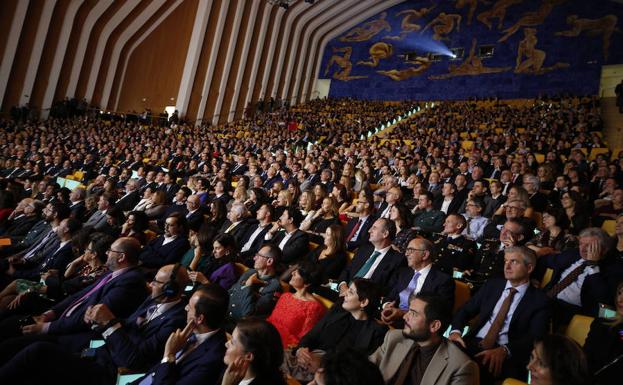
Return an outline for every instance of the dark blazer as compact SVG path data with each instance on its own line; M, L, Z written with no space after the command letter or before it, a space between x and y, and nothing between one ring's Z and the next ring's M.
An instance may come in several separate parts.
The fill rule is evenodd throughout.
M331 257L327 257L323 259L319 259L321 252L325 249L325 245L319 245L316 249L312 250L307 254L306 259L314 265L316 266L317 282L321 284L328 282L331 279L337 279L347 263L347 256L345 252L339 252Z
M350 240L346 240L346 238L352 231L358 222L359 218L354 218L350 219L345 228L343 233L346 241L347 250L351 251L355 249L368 242L369 238L369 230L373 224L376 218L372 215L369 215L360 227L357 238Z
M316 349L331 350L341 347L339 342L349 331L349 317L352 318L351 314L338 305L330 309L320 321L300 340L299 347L306 347L312 350ZM382 344L387 328L386 326L378 323L373 319L369 319L355 338L355 346L350 346L365 353L370 354L376 350L376 348Z
M126 317L133 313L138 306L144 299L146 295L146 284L143 275L139 269L135 268L128 268L130 269L111 280L94 292L84 301L68 316L62 316L63 312L99 283L101 279L105 279L109 274L102 276L98 281L60 302L52 308L57 318L51 322L48 333L52 335L58 335L81 332L90 330L89 325L85 324L83 320L84 314L88 306L92 306L96 304L106 304L117 317Z
M432 267L427 276L421 288L420 292L425 293L434 293L446 299L451 306L454 302L455 282L451 276L440 271L433 267ZM399 270L396 282L387 296L387 301L393 301L397 305L400 301L399 294L407 287L413 277L414 271L411 267L404 267Z
M309 237L307 233L301 230L297 229L287 242L286 242L282 251L282 262L285 264L292 264L297 262L305 256L309 249ZM286 231L279 231L270 242L278 246L286 235Z
M371 280L375 282L383 293L387 294L394 285L396 278L398 269L406 264L404 256L392 248L390 248L371 276ZM358 249L352 261L341 273L339 279L340 282L349 282L353 280L355 275L365 263L374 251L374 246L369 243Z
M454 196L449 205L447 211L446 215L458 213L460 208L464 201L464 200L457 196ZM443 204L444 198L443 196L439 196L439 197L433 204L433 209L436 210L441 210L441 208Z
M137 189L129 194L123 196L115 203L115 207L116 207L125 212L130 211L136 206L140 200L140 194Z
M81 201L71 206L70 207L70 215L75 219L76 219L81 222L84 222L87 210L84 201Z
M116 367L130 368L134 371L145 371L158 362L162 357L165 344L170 334L178 328L184 328L186 321L185 303L181 301L162 314L140 327L137 321L139 317L145 318L148 308L156 303L149 297L138 309L123 322L123 326L107 337L105 345L97 349L96 360L99 364L116 373Z
M223 359L226 350L225 345L227 339L224 331L219 330L204 342L195 348L190 353L177 363L160 363L153 367L145 376L153 376L153 380L152 385L162 385L167 384L174 385L203 385L218 384L222 373L225 367ZM144 377L142 377L131 383L137 385L142 381Z
M541 291L529 285L527 291L520 301L514 313L509 326L507 346L512 356L518 359L520 363L524 363L523 368L527 363L535 339L542 337L548 332L550 313L550 302L548 297ZM503 279L491 279L467 302L458 310L452 321L452 330L462 330L473 317L478 316L478 321L469 331L468 336L475 336L490 318L496 304L502 294L507 281Z
M240 252L240 259L246 263L250 259L252 260L253 256L258 252L264 242L264 238L267 232L271 229L271 225L269 224L262 229L254 240L249 250L245 252ZM247 227L247 228L245 233L240 240L240 242L238 245L240 249L247 243L251 236L257 229L261 224L257 223Z
M623 325L611 326L606 321L599 319L595 319L592 323L583 348L587 358L590 372L594 373L608 364L612 362L623 354L623 342L620 337L620 334L623 330ZM595 378L597 384L612 385L620 383L620 374L623 369L623 361L619 361L605 370Z
M190 247L188 240L185 236L178 236L177 238L163 246L164 236L159 236L148 243L139 256L139 260L142 262L142 266L149 268L159 268L165 265L180 262L183 255Z
M246 232L250 224L248 220L243 219L231 230L230 230L228 234L232 235L236 241L238 247L240 247L240 243ZM219 229L219 234L223 234L232 224L232 223L228 218Z
M204 213L202 208L201 207L198 209L193 213L189 215L188 216L188 212L186 212L186 219L188 224L191 229L194 228L199 228L204 220Z
M11 237L12 243L16 243L24 237L30 230L40 219L37 215L32 215L30 216L23 216L19 218L13 220L9 222L5 229L0 234L6 237L6 236Z
M596 317L599 309L599 303L610 303L611 299L611 294L608 289L608 285L605 285L602 272L586 276L583 283L580 296L581 304L581 313ZM546 267L553 269L552 278L544 290L546 292L561 280L562 273L573 264L577 262L581 257L578 249L572 249L557 255L549 255L539 261L539 270L544 271Z
M33 281L39 281L41 273L45 272L52 269L60 271L61 276L68 265L74 258L70 241L61 248L46 256L42 263L29 269L20 270L16 270L12 277L15 279L21 278Z

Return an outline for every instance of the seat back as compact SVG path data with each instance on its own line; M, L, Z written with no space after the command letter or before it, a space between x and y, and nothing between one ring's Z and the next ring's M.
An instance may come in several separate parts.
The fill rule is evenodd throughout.
M455 294L453 312L454 314L462 306L471 298L471 292L470 288L466 283L461 281L455 280Z
M577 342L581 346L583 346L589 332L591 325L595 318L591 317L582 315L575 315L572 319L567 328L565 335L570 338Z

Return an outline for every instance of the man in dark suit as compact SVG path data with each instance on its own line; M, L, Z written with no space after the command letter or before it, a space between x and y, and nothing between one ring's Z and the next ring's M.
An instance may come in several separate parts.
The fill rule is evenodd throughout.
M435 294L443 298L451 305L454 303L454 299L455 283L451 276L436 269L432 265L434 246L429 240L422 238L414 238L409 243L405 251L407 262L407 266L400 269L395 283L391 289L387 298L389 302L383 303L383 310L381 316L382 320L389 324L396 322L401 323L403 317L408 310L410 296L422 292Z
M369 238L369 230L376 218L372 215L374 210L374 206L373 197L369 196L357 198L356 212L359 216L350 219L344 230L344 239L346 243L347 250L351 251L356 249L362 245L367 243Z
M155 278L150 284L152 290L151 295L134 313L124 320L118 319L106 304L97 304L86 311L85 319L98 327L105 344L97 349L90 349L89 355L94 359L83 358L69 352L61 345L48 342L37 342L25 348L0 368L0 381L4 383L20 383L20 381L32 383L41 383L52 379L57 383L113 385L116 379L118 368L124 368L136 372L144 372L158 362L164 350L165 343L171 333L179 328L183 328L186 322L185 302L181 301L182 290L188 278L185 268L178 268L173 279L174 265L167 265L160 269Z
M40 219L41 212L44 206L42 202L30 198L26 198L21 200L14 211L9 217L6 226L0 234L3 237L7 237L11 238L11 243L14 244L18 243L33 227Z
M85 216L87 209L84 200L86 196L86 190L80 187L76 187L69 195L70 204L69 205L71 213L70 215L82 223L86 219Z
M186 212L185 214L186 220L190 228L198 229L204 221L204 214L201 206L200 199L199 195L192 194L188 197L186 201Z
M550 303L546 295L534 287L530 285L530 275L536 265L536 254L526 247L510 247L505 249L504 262L504 279L490 279L457 313L453 319L449 339L464 347L467 351L481 366L481 383L490 384L496 379L509 377L518 378L526 378L526 367L535 340L546 334L550 316ZM464 328L474 316L478 316L478 323L463 337L461 336Z
M246 206L242 203L236 201L232 206L227 214L227 219L220 228L219 234L227 233L233 236L239 246L243 237L247 230L249 223L247 219L248 213Z
M84 322L84 316L88 308L97 304L106 304L113 313L120 317L128 317L145 298L145 283L142 273L136 267L140 244L134 238L119 238L111 246L108 252L108 259L106 263L112 272L101 277L98 281L60 302L44 313L31 318L34 322L20 328L21 315L7 319L0 325L2 329L0 339L23 334L25 336L11 338L0 344L0 356L4 363L17 352L30 343L43 340L57 342L73 352L80 352L94 335L89 325Z
M282 252L282 260L284 264L289 265L294 264L303 258L309 250L309 237L307 233L299 229L300 224L302 220L302 215L299 210L291 206L287 206L284 210L278 221L268 232L265 237L265 240L270 242L280 248Z
M125 194L115 202L115 206L124 212L127 212L132 210L140 200L139 185L137 179L131 179L126 182L125 187Z
M164 174L163 183L160 188L161 190L165 191L167 203L173 202L173 199L181 186L176 183L176 175L172 172L168 172Z
M532 207L534 211L542 213L546 208L548 204L548 197L543 193L539 192L540 185L540 181L538 177L534 175L530 174L525 174L523 177L523 187L525 188L529 195L530 206Z
M341 273L339 279L339 287L340 295L344 295L348 287L348 283L355 278L368 278L378 285L382 293L387 294L394 285L397 271L400 267L405 265L404 257L397 251L391 247L393 239L395 238L396 230L395 224L391 220L383 218L378 218L369 230L369 243L359 248L352 261Z
M253 266L253 258L264 242L264 237L270 229L274 214L274 208L271 204L265 203L257 210L256 217L257 223L248 227L240 242L240 259L246 266Z
M155 238L145 246L139 256L140 266L150 269L159 268L167 264L174 264L180 261L183 255L190 247L187 235L187 223L185 217L179 213L173 213L166 218L164 228L164 234Z
M610 238L606 232L598 228L588 228L579 233L579 248L570 250L558 255L550 255L540 261L540 270L547 268L553 268L553 274L550 282L544 289L545 293L554 300L554 327L566 325L575 314L582 314L594 317L598 316L599 303L610 303L611 293L604 282L604 276L601 270L602 261L609 251L610 245Z

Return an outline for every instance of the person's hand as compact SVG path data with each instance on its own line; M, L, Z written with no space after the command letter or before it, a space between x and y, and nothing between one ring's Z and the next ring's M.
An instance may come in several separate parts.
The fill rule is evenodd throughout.
M28 293L26 292L24 293L19 294L7 305L8 309L12 310L18 307L21 302L21 301Z
M305 368L309 368L310 365L312 361L312 355L308 348L304 347L299 349L296 352L297 364L302 367Z
M98 304L96 305L88 307L85 313L84 320L87 324L97 323L98 325L103 326L107 324L116 317L115 316L106 304Z
M385 308L381 313L381 319L384 323L389 324L393 323L396 320L402 318L403 315L404 317L405 312L398 308L392 305L390 305Z
M245 283L245 286L251 286L256 284L261 285L266 285L267 283L259 278L257 273L254 273L249 277Z
M506 358L507 354L506 349L500 346L496 348L485 350L475 355L475 357L481 359L482 365L488 368L489 372L495 377L497 377L501 374L503 363Z
M221 385L235 385L239 384L246 374L248 368L250 364L250 360L243 357L238 357L226 368Z
M23 326L21 330L24 335L34 335L41 334L43 333L43 329L45 322L34 320L37 321L33 324Z
M339 293L339 297L343 297L345 296L348 289L348 285L344 282L343 282L339 284L338 289Z
M6 271L6 274L10 276L12 276L16 271L16 269L14 265L15 264L9 263L8 267Z
M183 330L179 329L170 334L170 335L166 342L163 357L171 361L175 361L175 356L178 351L182 348L192 333L194 329L195 325L192 319L186 326Z
M589 261L599 261L601 258L602 253L602 249L601 245L599 241L596 240L591 242L587 245L586 259Z
M466 345L460 333L458 332L454 332L449 334L448 339L458 344L464 348L466 348Z
M50 322L55 319L55 313L52 311L46 311L46 312L42 314L37 316L33 316L33 320L36 322Z
M203 273L195 271L188 273L189 277L193 283L198 282L203 285L208 284L209 280L205 277Z
M510 247L514 246L517 242L517 240L514 234L508 233L508 234L502 242L503 243L505 247Z

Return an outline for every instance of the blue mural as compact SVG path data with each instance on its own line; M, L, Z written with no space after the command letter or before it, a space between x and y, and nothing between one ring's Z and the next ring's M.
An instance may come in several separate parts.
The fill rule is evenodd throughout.
M601 65L623 63L623 4L608 0L471 0L423 1L405 1L372 17L329 42L323 56L320 78L332 78L329 96L386 100L408 99L427 100L465 99L472 97L520 98L565 92L577 94L594 94L598 93Z

